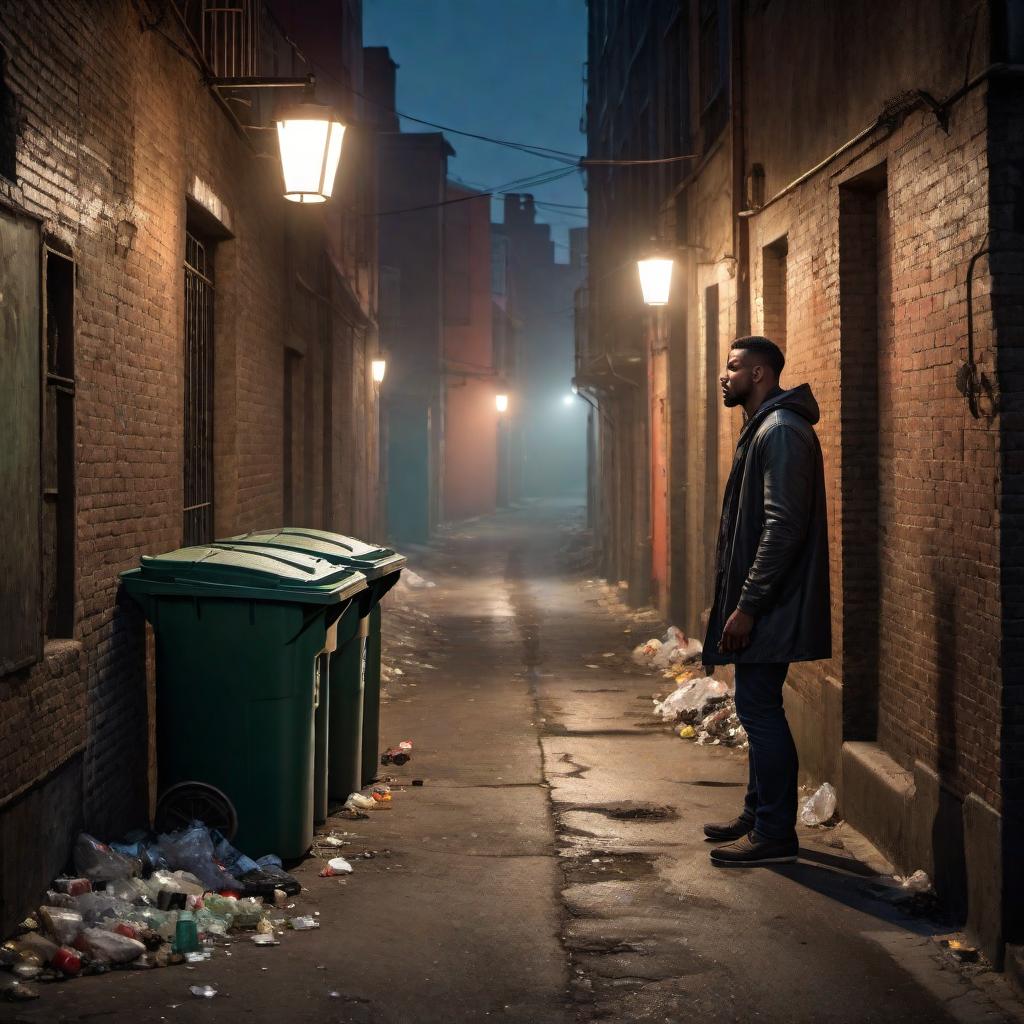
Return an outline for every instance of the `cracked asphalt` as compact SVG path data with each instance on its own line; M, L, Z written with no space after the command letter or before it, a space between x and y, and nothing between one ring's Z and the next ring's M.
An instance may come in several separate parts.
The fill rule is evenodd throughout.
M663 681L632 666L628 654L634 644L656 633L658 624L632 615L608 588L571 567L583 509L566 503L535 503L448 529L433 548L410 552L410 566L437 587L394 592L384 615L402 629L384 652L406 666L388 685L381 741L414 740L414 760L398 770L391 810L373 811L365 822L331 818L323 829L343 836L356 871L346 878L320 878L315 856L294 868L305 889L288 913L318 913L318 931L284 934L279 947L257 949L240 936L195 968L119 972L43 988L38 1002L0 1007L1 1021L229 1021L376 1024L508 1021L517 1024L575 1024L579 1022L857 1022L1009 1022L1024 1016L999 975L964 972L936 944L943 925L911 917L872 896L870 885L883 864L869 845L853 832L801 829L801 862L770 869L730 870L711 867L700 824L732 816L741 802L746 752L683 742L651 714L651 696ZM218 986L216 999L194 1000L190 984Z

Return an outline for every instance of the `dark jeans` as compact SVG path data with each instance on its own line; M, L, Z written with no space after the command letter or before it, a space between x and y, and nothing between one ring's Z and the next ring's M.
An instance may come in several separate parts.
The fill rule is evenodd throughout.
M751 821L756 832L764 838L789 840L796 836L798 755L783 707L783 685L789 668L789 664L737 664L735 668L736 711L749 739L749 780L743 815Z

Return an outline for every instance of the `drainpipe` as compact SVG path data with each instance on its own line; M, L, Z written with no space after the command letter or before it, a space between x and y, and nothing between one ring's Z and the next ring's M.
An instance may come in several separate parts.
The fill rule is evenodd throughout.
M743 0L731 0L730 19L730 114L732 153L732 223L733 233L732 250L737 260L736 291L736 336L749 335L751 330L750 309L750 290L749 227L747 219L740 216L740 212L745 209L745 146L743 72L744 43Z

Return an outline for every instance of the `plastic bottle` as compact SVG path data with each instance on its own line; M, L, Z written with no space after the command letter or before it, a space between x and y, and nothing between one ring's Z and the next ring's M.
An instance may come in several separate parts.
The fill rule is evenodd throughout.
M177 953L199 952L200 946L197 927L194 914L188 910L183 910L179 913L174 936L173 951Z

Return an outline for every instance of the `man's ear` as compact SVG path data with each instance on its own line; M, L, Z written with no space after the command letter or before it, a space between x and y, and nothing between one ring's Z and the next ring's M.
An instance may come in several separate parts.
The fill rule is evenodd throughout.
M759 383L763 379L764 373L764 368L763 364L757 364L752 369L752 379L755 383Z

